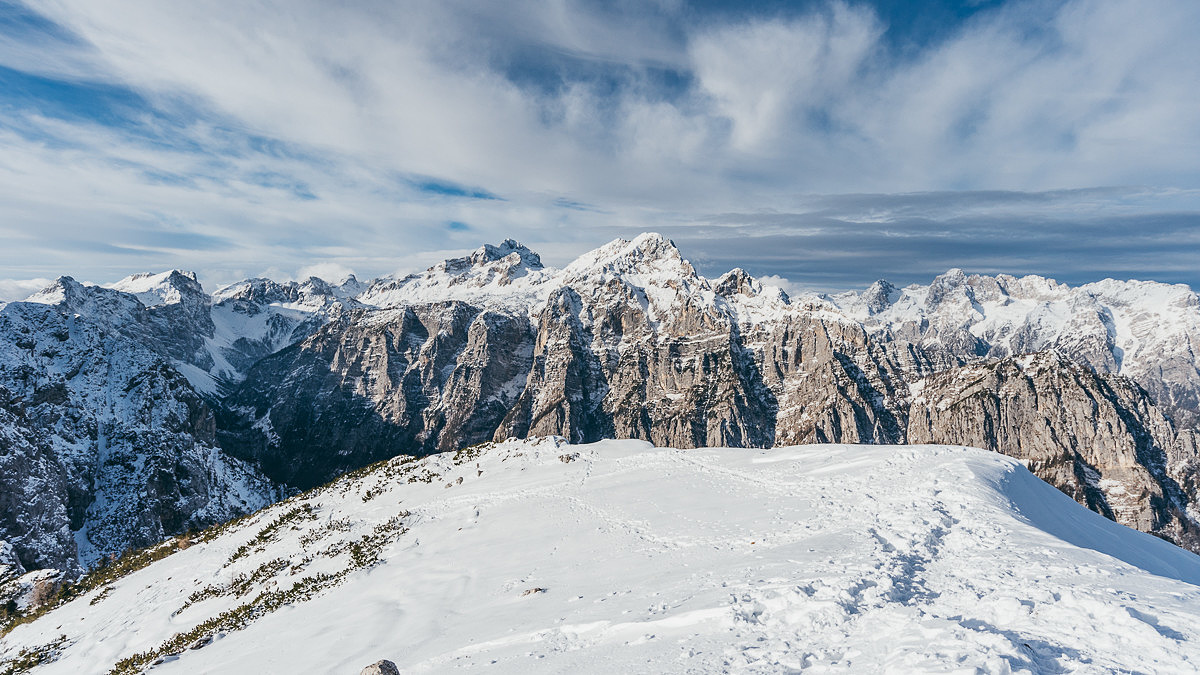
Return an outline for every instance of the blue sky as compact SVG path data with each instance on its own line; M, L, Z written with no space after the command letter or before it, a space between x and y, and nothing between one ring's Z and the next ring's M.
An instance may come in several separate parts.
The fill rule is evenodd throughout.
M783 2L582 1L220 2L0 0L0 298L13 299L43 279L65 274L102 283L145 269L194 268L209 288L249 276L375 276L419 267L482 243L517 237L557 265L609 239L654 229L672 237L703 272L714 276L736 265L813 289L854 288L881 277L900 283L923 282L952 266L983 273L1037 273L1076 283L1109 276L1200 284L1200 39L1200 3L1184 0Z

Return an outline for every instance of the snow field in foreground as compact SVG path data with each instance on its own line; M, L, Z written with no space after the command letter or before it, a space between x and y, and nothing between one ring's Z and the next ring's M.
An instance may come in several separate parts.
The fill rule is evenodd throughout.
M0 657L64 638L59 660L35 672L106 673L115 663L261 598L283 598L238 629L216 628L211 644L167 657L151 673L352 673L384 657L405 671L564 672L1193 672L1200 668L1200 557L1090 513L1006 457L978 450L943 446L808 446L774 449L657 449L639 441L611 441L579 446L543 439L509 442L470 452L386 465L266 510L218 538L187 549L11 632L0 646ZM322 579L310 595L282 593L313 578Z

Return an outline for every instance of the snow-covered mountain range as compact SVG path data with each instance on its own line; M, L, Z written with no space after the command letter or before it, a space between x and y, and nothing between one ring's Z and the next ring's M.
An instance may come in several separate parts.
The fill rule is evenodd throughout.
M419 460L397 457L221 528L159 546L158 561L128 574L107 576L75 599L10 632L0 645L0 663L41 664L36 673L352 673L385 658L408 674L484 668L491 672L987 672L1191 672L1200 658L1200 558L1161 540L1120 526L1078 506L1009 457L973 449L944 446L817 445L768 449L662 449L634 440L575 445L550 438L488 444Z
M511 240L403 277L361 282L247 280L207 294L186 271L134 275L105 288L64 277L27 300L0 307L0 563L14 575L49 566L74 574L106 557L246 512L365 465L402 454L422 455L510 437L562 436L575 443L627 437L670 447L766 447L816 442L969 444L1010 455L1083 504L1118 521L1198 550L1197 423L1200 413L1200 302L1187 286L1110 280L1073 288L1040 277L976 276L953 270L926 285L898 289L882 280L861 293L791 296L736 269L714 280L700 276L671 242L655 234L603 245L561 269L546 268L536 253Z

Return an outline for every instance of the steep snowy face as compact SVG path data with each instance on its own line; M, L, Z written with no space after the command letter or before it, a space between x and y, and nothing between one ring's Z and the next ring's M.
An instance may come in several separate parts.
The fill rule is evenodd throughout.
M948 446L800 446L757 451L719 448L679 451L623 440L574 447L554 438L472 448L419 460L393 459L217 531L193 536L190 546L125 577L110 581L5 636L0 661L24 654L55 653L34 673L137 672L154 663L154 672L354 672L383 658L414 674L484 666L500 673L553 672L1058 672L1189 671L1200 656L1200 558L1160 540L1119 526L1081 508L1008 457Z
M1200 427L1200 296L1184 285L1170 285L1152 282L1105 280L1079 287L1077 293L1089 295L1103 308L1100 312L1117 371L1131 377L1152 393L1159 402L1177 414L1179 424Z
M563 269L569 279L600 277L619 277L631 282L659 280L664 283L673 280L693 282L700 277L672 241L656 233L645 233L631 240L618 239L590 252L584 254Z
M264 278L249 279L223 288L214 293L211 313L215 333L205 343L213 365L206 373L226 392L243 379L251 366L262 358L311 335L324 324L348 311L362 306L350 296L355 292L361 292L361 284L352 277L338 285L332 285L314 276L302 281L277 282ZM199 384L206 391L211 390L201 376Z

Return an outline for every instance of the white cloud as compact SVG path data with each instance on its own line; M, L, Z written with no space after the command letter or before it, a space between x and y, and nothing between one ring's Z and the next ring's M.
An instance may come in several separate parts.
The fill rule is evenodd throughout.
M332 283L339 283L355 273L351 268L341 264L333 262L322 262L300 268L294 276L298 279L306 279L310 277L316 277Z
M34 279L0 279L0 302L8 302L21 301L54 282L50 279L40 278Z
M116 279L139 268L191 267L218 281L323 263L375 275L432 251L465 249L510 235L567 255L614 234L707 222L712 213L802 210L815 194L1145 185L1191 187L1200 177L1192 148L1200 146L1200 65L1200 5L1183 0L1143 3L1085 0L1057 4L1018 3L982 12L943 41L912 54L889 48L883 22L865 5L833 2L807 15L700 23L679 3L597 5L569 0L493 4L450 1L348 6L306 1L244 3L48 0L30 4L78 38L42 44L0 37L0 64L52 76L129 88L150 103L132 124L49 118L31 103L14 104L0 121L0 232L11 245L0 264L17 276L80 273ZM492 192L503 200L456 199L422 191L403 177L426 176ZM865 222L888 218L887 213L866 213ZM1196 210L1194 194L1182 208Z
M806 293L812 292L812 290L794 282L785 277L773 274L770 274L757 277L758 281L765 286L774 286L780 288L791 297L795 298Z
M764 154L776 147L780 137L796 129L794 119L809 109L825 109L847 94L854 85L861 83L860 72L867 57L878 48L882 31L874 14L868 9L852 9L841 3L835 3L828 14L817 13L798 20L763 20L741 25L727 26L700 35L690 43L691 57L701 90L713 98L715 113L728 118L732 124L731 145L734 150Z

